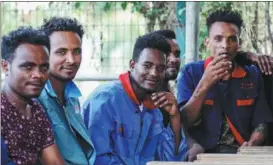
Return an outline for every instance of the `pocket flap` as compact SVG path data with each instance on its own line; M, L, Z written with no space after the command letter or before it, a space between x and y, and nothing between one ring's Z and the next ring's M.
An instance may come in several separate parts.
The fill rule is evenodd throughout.
M236 103L237 101L237 106L250 106L254 104L254 99L237 99Z

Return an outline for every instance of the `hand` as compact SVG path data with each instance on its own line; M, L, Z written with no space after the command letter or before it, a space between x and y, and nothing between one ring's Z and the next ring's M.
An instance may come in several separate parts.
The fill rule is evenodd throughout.
M232 62L228 60L227 59L226 61L227 57L226 55L220 55L222 56L218 56L212 60L210 64L207 67L203 75L202 80L205 84L206 87L209 88L214 84L220 80L224 77L228 75L230 70L232 69Z
M152 100L157 107L162 108L172 116L177 116L175 115L179 114L178 109L178 107L176 99L174 95L170 92L156 92L158 93L153 93L151 97Z
M200 145L196 143L190 148L189 149L186 154L186 160L192 162L197 159L197 155L200 153L204 153L204 148Z
M268 55L256 54L248 52L248 59L254 63L258 65L262 73L264 73L266 75L272 75L273 63L273 57Z

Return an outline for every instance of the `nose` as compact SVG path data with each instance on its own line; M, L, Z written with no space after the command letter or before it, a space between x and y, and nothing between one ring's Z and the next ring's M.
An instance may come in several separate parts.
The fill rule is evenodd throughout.
M156 67L152 67L150 70L150 72L149 72L151 76L152 76L156 77L158 74L157 68Z
M228 48L230 44L229 40L227 39L223 39L221 43L222 48Z
M66 57L66 61L67 63L71 63L71 64L75 63L75 58L73 54L72 53L68 53Z
M38 67L37 69L35 69L32 73L32 78L40 79L43 75L43 74L39 69Z
M180 59L173 54L171 53L167 59L168 62L178 64L176 63L180 63Z

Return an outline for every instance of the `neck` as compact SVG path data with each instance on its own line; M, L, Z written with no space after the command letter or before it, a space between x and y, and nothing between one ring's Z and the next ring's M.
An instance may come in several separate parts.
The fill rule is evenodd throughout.
M169 91L169 80L167 80L165 79L162 83L161 90L159 91Z
M65 101L64 96L64 89L67 82L68 81L61 81L55 77L53 76L49 76L49 79L53 89L56 94L62 103L63 105Z
M27 106L31 99L29 98L24 97L19 94L12 89L7 83L4 87L3 92L7 98L9 102L13 104L13 105L19 109L26 109Z

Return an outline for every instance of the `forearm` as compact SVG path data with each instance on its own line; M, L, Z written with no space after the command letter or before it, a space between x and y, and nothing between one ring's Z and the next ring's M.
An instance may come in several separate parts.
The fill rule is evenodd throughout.
M254 146L257 146L262 144L265 139L267 135L267 124L259 124L255 129L251 135L249 142L250 143Z
M177 114L173 116L171 114L170 117L170 123L172 130L174 134L175 150L175 154L179 153L178 152L179 147L181 139L181 130L180 115L178 112Z
M201 109L206 95L209 88L204 85L203 85L202 81L200 81L192 96L188 102L181 108L180 113L181 111L181 116L183 119L184 124L188 127L192 126L192 125L200 119Z

